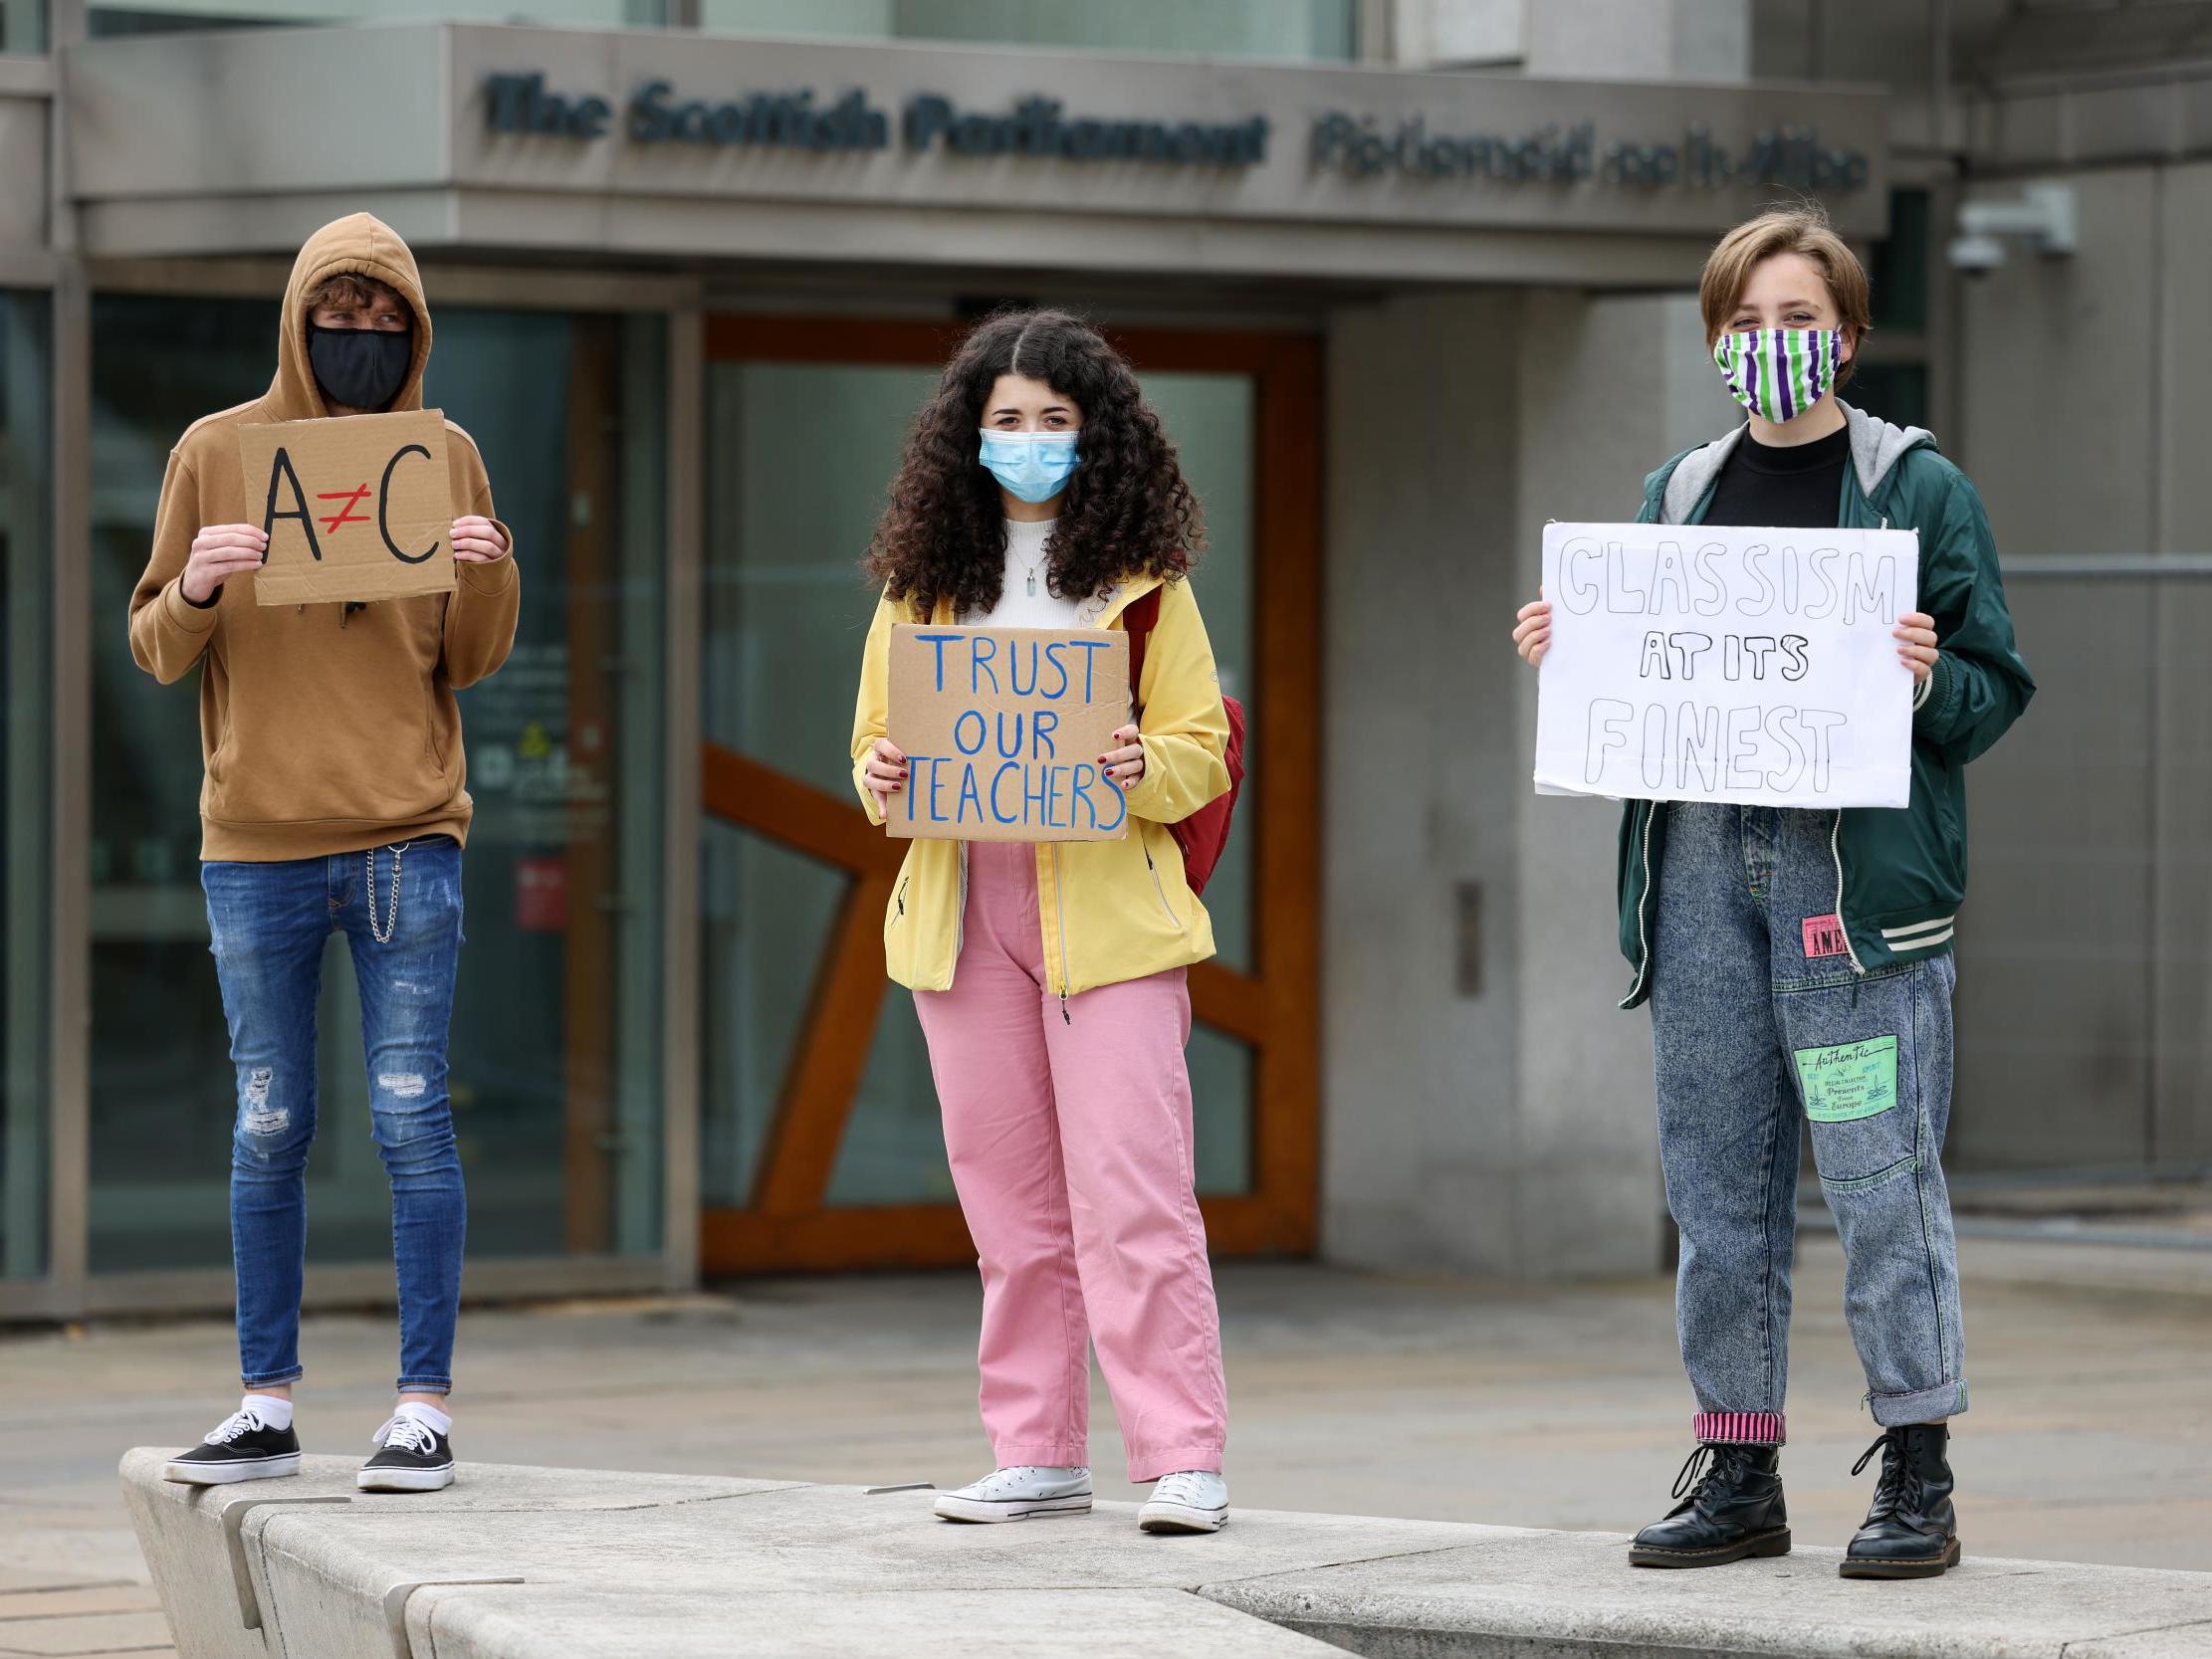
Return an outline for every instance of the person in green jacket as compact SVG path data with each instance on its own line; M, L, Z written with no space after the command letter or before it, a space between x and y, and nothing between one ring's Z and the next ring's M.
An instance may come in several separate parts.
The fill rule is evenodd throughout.
M1870 326L1869 283L1859 261L1816 209L1765 213L1725 235L1708 258L1699 291L1708 348L1748 419L1724 437L1676 456L1647 478L1640 522L1907 529L1919 534L1918 611L1897 619L1897 654L1914 682L1908 806L1821 811L1666 800L1627 801L1619 849L1620 941L1635 973L1623 1007L1652 1006L1661 1165L1680 1244L1676 1302L1679 1345L1696 1400L1695 1447L1675 1485L1676 1506L1631 1545L1635 1565L1703 1566L1790 1550L1780 1475L1801 1121L1810 1120L1816 1165L1846 1253L1846 1315L1868 1381L1867 1404L1883 1431L1853 1471L1881 1454L1876 1496L1840 1569L1850 1577L1931 1577L1959 1560L1947 1423L1967 1406L1954 1235L1939 1155L1951 1098L1953 939L1966 882L1964 766L1996 742L2035 691L2016 645L1988 520L1975 488L1925 431L1873 418L1835 397ZM1535 665L1550 643L1550 607L1542 598L1520 609L1514 639ZM1832 1092L1824 1081L1845 1059L1864 1088Z

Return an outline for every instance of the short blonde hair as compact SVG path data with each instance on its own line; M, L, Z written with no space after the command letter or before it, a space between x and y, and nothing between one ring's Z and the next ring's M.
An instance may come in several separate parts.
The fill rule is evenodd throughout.
M1734 228L1721 238L1705 262L1699 285L1700 307L1709 348L1717 343L1755 269L1761 262L1783 253L1803 256L1821 271L1855 357L1871 325L1871 288L1863 265L1818 206L1770 210ZM1848 383L1856 361L1845 361L1837 372L1836 385Z

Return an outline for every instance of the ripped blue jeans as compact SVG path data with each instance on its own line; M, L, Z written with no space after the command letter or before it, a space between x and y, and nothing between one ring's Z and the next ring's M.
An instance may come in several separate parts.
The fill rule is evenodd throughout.
M202 880L236 1072L238 1108L233 1141L231 1211L242 1379L249 1388L301 1377L298 1339L306 1244L306 1169L317 1121L317 1015L325 941L336 930L348 940L358 990L375 1141L390 1181L401 1344L399 1390L449 1392L466 1219L464 1187L448 1097L447 1046L462 927L461 850L450 836L408 842L399 856L396 904L392 847L297 861L204 863Z
M1670 805L1657 907L1652 997L1660 1154L1669 1208L1681 1235L1676 1305L1680 1349L1696 1400L1699 1439L1782 1443L1802 1124L1809 1120L1815 1163L1846 1254L1845 1316L1865 1372L1870 1412L1882 1426L1934 1420L1966 1408L1955 1238L1940 1157L1951 1095L1953 960L1946 954L1858 974L1834 923L1838 886L1826 812L1682 802Z

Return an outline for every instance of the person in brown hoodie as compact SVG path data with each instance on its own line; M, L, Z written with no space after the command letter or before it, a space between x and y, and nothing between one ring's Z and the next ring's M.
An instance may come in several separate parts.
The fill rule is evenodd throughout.
M237 1078L231 1204L242 1377L242 1407L166 1468L170 1479L210 1485L297 1473L301 1453L291 1414L305 1249L305 1167L316 1125L317 1011L324 944L333 930L346 935L359 989L375 1138L391 1182L401 1345L398 1404L356 1481L362 1490L438 1490L453 1480L448 1403L466 1205L447 1090L446 1049L462 925L461 854L472 816L455 693L498 670L513 644L521 588L508 531L496 518L484 464L466 432L447 422L455 591L361 604L258 605L252 588L268 542L249 517L236 434L246 425L420 408L432 326L416 263L402 238L371 216L358 213L323 227L301 249L285 293L275 379L263 397L194 422L168 457L149 560L129 603L133 658L165 685L199 668L203 886Z

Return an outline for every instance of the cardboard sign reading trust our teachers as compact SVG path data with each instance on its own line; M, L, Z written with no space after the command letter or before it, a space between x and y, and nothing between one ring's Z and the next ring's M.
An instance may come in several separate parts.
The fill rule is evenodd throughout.
M439 410L419 410L247 426L238 431L248 518L271 537L264 561L254 580L256 601L265 605L380 600L453 590L456 584L450 534L455 513L450 494L444 418Z
M887 802L891 837L1025 842L1121 839L1126 834L1127 804L1123 792L1098 763L1116 729L1131 720L1127 635L1119 631L906 626L894 626L889 657L889 738L908 758L907 786Z

